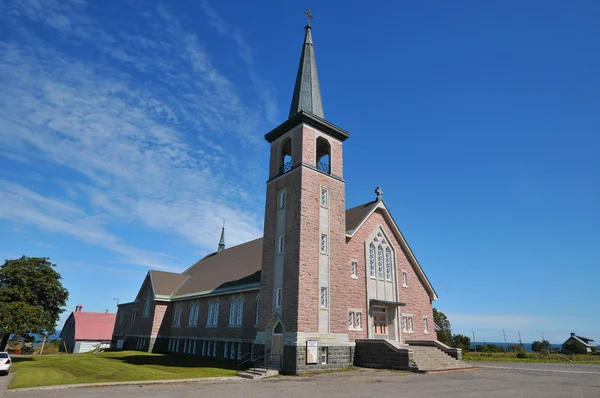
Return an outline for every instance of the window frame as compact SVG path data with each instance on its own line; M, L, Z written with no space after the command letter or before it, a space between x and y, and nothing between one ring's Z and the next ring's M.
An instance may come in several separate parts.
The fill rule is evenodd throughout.
M329 254L329 247L328 234L324 233L321 233L320 244L320 253L323 254Z
M278 237L277 250L279 255L285 254L284 253L284 235L279 235Z
M358 267L358 260L353 259L352 261L351 259L351 278L354 279L358 279L357 271Z
M376 254L375 245L372 241L369 245L369 274L370 278L376 279Z
M385 249L385 277L386 281L390 281L390 283L393 279L393 272L392 255L392 251L388 245Z
M284 209L286 205L286 190L284 189L279 192L278 203L278 209Z
M327 287L322 286L320 289L320 308L323 309L327 309L329 308L328 289Z
M282 301L282 290L281 288L277 288L276 290L275 297L275 309L281 309Z
M406 268L401 270L402 276L402 287L408 288L408 277Z
M328 209L329 207L329 191L327 188L323 187L321 187L320 192L320 207Z

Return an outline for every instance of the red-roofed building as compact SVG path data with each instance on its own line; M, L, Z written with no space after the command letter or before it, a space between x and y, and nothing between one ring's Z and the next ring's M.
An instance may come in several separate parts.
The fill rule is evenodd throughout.
M60 335L61 340L60 351L71 353L82 353L90 351L100 346L109 349L116 318L116 314L110 314L107 309L106 313L86 312L82 312L82 305L77 305L75 309L66 321Z

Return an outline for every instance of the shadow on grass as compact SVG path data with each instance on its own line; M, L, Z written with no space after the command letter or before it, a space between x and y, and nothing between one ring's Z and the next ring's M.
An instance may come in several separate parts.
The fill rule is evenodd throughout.
M33 358L30 356L24 357L17 357L13 356L12 358L11 356L11 361L14 363L24 362L28 362L33 361Z
M121 361L128 364L137 365L171 366L176 367L214 368L229 369L233 370L237 369L237 360L214 360L184 355L168 354L166 355L142 355L120 356L106 356L103 358L112 360Z

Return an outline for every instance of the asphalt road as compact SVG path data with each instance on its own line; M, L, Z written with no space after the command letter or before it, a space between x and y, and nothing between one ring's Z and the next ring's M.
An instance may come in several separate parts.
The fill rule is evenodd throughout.
M226 397L263 398L267 396L281 396L293 398L320 397L363 397L367 396L388 397L413 397L417 398L434 397L484 397L488 398L501 397L519 398L524 397L556 398L573 397L600 397L600 365L563 365L539 364L485 363L484 366L493 366L470 371L426 375L403 372L369 370L364 369L306 377L281 377L260 381L245 381L232 383L191 384L147 386L129 386L30 391L24 392L10 391L6 393L5 398L42 397L46 398L91 397L112 397L116 396L137 397Z

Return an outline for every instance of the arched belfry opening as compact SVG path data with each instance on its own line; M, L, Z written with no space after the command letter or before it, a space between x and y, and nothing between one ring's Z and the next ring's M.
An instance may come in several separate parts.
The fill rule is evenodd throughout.
M331 148L329 143L325 138L319 137L316 142L316 155L317 153L316 160L317 164L316 165L317 169L328 174L330 173L331 169L331 155L330 157Z
M290 170L292 165L292 138L287 138L282 142L280 150L280 173L284 173Z

